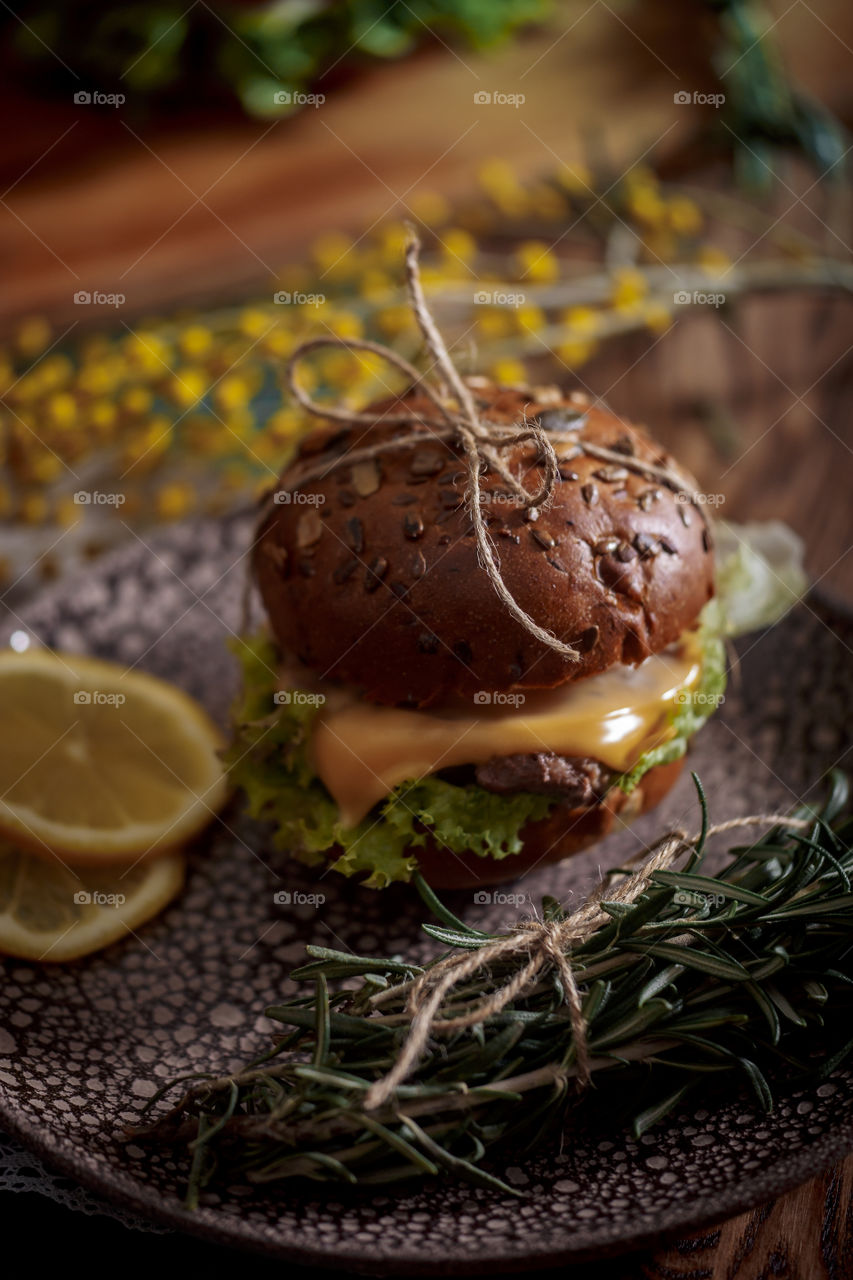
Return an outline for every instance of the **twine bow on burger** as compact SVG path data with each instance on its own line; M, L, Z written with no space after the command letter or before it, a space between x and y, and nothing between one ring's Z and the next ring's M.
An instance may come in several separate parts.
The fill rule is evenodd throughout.
M808 830L812 821L775 814L761 814L737 818L717 824L692 837L680 829L670 831L627 863L647 859L613 888L606 876L579 908L559 921L521 921L508 934L469 952L448 955L424 971L410 986L404 1018L409 1027L392 1069L371 1085L364 1098L364 1109L371 1112L389 1103L399 1085L413 1072L433 1035L484 1023L530 991L550 971L558 975L572 1030L575 1072L579 1087L586 1088L591 1080L591 1061L582 999L571 960L571 951L591 938L599 928L611 920L601 902L630 905L649 887L656 872L669 868L684 853L695 850L705 839L734 829L781 825L794 830ZM527 951L528 961L484 1000L456 1015L442 1016L442 1007L454 991L479 972L493 970L496 964ZM394 986L373 996L373 1005L380 1008L384 997L394 995ZM674 929L682 922L673 920Z
M299 461L289 469L283 485L291 489L324 477L338 468L377 458L380 454L414 449L428 437L457 444L463 452L466 473L465 508L473 526L479 561L508 613L533 637L568 660L578 661L581 652L535 621L520 605L503 580L498 557L482 510L481 476L487 469L499 476L531 520L550 505L560 478L558 457L552 441L566 438L567 433L547 432L538 421L525 418L520 426L487 421L481 417L472 391L455 367L426 303L418 269L420 242L410 226L405 253L406 282L411 308L441 381L436 385L392 349L368 340L325 336L309 339L294 350L285 369L292 396L313 416L345 424L350 429L380 425L421 428L349 449L337 456ZM354 410L314 401L296 379L296 369L305 356L325 346L378 355L409 378L409 390L418 389L437 411L434 417L408 410L375 412ZM696 493L673 471L597 445L572 432L571 439L581 452L658 480L696 502ZM537 488L527 488L504 461L504 452L528 441L535 445L544 474ZM270 497L260 512L258 528L262 528L270 509Z

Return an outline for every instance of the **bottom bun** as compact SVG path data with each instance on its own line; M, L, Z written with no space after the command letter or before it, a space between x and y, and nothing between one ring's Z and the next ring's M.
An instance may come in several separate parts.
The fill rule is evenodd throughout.
M656 806L674 785L685 762L681 759L651 768L629 795L614 787L595 807L571 808L565 804L556 804L546 818L526 824L521 833L524 848L520 853L498 860L470 853L458 854L432 843L410 851L418 857L419 868L427 882L435 889L477 888L510 881L536 868L562 860L598 842L610 833L618 819L621 827Z

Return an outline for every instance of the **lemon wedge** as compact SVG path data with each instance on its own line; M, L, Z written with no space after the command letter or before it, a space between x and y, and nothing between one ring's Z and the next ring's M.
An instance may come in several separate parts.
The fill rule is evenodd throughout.
M216 751L223 745L218 730L202 708L184 692L163 680L101 660L37 649L20 653L9 651L0 654L0 835L44 858L54 853L71 865L127 864L177 847L194 837L220 808L227 795L225 775Z
M87 955L131 934L162 909L182 888L185 866L184 856L177 852L149 861L143 861L126 871L88 868L76 872L55 859L51 861L34 857L2 841L0 845L0 953L38 962L64 962Z

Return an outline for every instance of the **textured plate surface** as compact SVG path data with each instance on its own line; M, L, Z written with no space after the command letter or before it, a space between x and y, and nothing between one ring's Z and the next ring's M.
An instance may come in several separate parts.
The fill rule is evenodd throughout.
M788 1095L769 1119L742 1098L714 1110L689 1107L637 1142L622 1133L565 1140L562 1151L496 1171L526 1194L519 1200L451 1183L398 1194L343 1193L335 1188L250 1195L245 1187L221 1188L192 1216L181 1207L183 1168L115 1140L123 1124L135 1122L145 1101L166 1079L195 1070L229 1071L264 1047L271 1025L260 1011L292 990L286 976L310 941L375 954L420 949L421 904L405 886L376 895L329 874L321 880L271 850L263 829L245 820L234 804L198 843L184 896L136 937L77 964L49 969L6 960L0 990L0 1124L84 1184L162 1222L299 1261L373 1272L443 1273L506 1270L625 1249L746 1207L802 1180L853 1147L853 1077L842 1071L817 1089ZM237 678L224 642L238 626L248 522L185 524L120 549L84 575L45 592L1 637L26 625L36 642L134 664L180 683L223 721ZM853 706L852 627L815 606L799 606L776 628L741 641L742 667L722 709L699 736L690 761L706 784L713 820L797 802L844 753ZM602 863L614 863L666 823L696 825L692 787L686 773L659 811L598 849L504 887L513 901L475 902L473 892L446 895L451 908L486 928L510 923L548 892L564 900L593 886ZM325 895L320 907L274 900L282 892Z

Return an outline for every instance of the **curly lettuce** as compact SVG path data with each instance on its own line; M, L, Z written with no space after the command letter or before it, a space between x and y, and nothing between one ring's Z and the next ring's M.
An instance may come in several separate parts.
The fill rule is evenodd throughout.
M309 700L295 699L276 705L275 698L277 653L269 638L262 634L233 644L243 670L243 689L234 712L234 736L225 758L232 779L245 793L250 816L273 822L275 844L312 866L326 861L330 849L336 850L332 868L346 875L364 876L367 887L382 888L393 881L409 879L417 864L409 849L423 845L430 835L439 845L458 853L471 850L482 856L499 860L522 851L519 833L527 821L543 818L553 805L551 798L525 793L502 797L476 786L459 787L435 776L400 785L356 827L345 827L339 822L337 806L308 763L306 745L317 709Z
M628 794L633 791L644 775L653 767L670 763L680 758L686 753L689 741L723 701L726 687L726 655L723 637L724 616L717 600L708 603L702 614L700 632L701 654L701 675L694 689L682 691L677 697L671 720L671 736L665 741L643 753L633 767L615 780L615 785Z
M722 611L725 635L735 636L771 625L779 620L805 593L808 584L803 565L804 544L796 533L779 520L741 524L719 521L715 529L717 597Z
M702 671L697 687L681 695L672 718L673 734L668 740L643 754L633 768L615 781L624 792L631 792L649 769L675 760L685 755L689 741L724 699L726 684L726 658L724 638L737 636L775 623L804 595L808 583L803 567L803 541L779 520L741 525L720 521L715 526L717 594L701 614Z
M460 786L435 776L400 784L358 825L346 828L339 820L338 807L308 763L307 744L318 705L308 696L276 693L278 654L269 636L262 634L233 644L243 672L242 691L233 712L234 736L225 758L233 782L245 792L249 815L273 823L275 843L311 866L327 862L331 851L333 869L375 888L410 879L417 863L411 852L431 838L442 848L500 860L522 851L519 833L527 822L545 818L555 802L551 797L522 792L501 796L472 784ZM682 693L673 705L670 735L613 782L625 792L631 792L649 769L684 756L690 740L723 700L726 683L725 637L776 620L802 592L805 583L796 545L778 530L764 528L728 526L722 536L723 555L718 555L718 595L704 610L700 620L701 676L696 688Z

